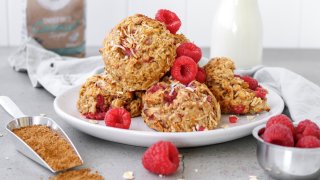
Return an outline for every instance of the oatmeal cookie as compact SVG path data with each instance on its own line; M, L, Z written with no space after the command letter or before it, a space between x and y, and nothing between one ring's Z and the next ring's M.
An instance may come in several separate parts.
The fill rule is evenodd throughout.
M108 34L104 40L104 47L100 49L105 63L107 72L111 75L114 80L127 90L131 91L148 89L153 84L157 83L164 74L169 71L175 59L176 53L175 39L173 34L168 31L163 23L140 14L128 17L121 22Z
M184 34L176 34L174 35L175 43L176 47L180 46L182 43L190 42L186 37Z
M151 128L157 131L166 132L187 132L196 131L211 130L217 127L220 121L221 116L219 103L217 101L205 84L202 84L196 81L192 81L186 86L176 81L171 80L166 82L159 82L148 89L142 98L143 104L142 116L146 124Z
M253 114L258 113L271 110L267 104L267 99L263 98L257 97L255 92L249 88L249 84L240 78L234 75L235 66L232 60L228 58L224 57L216 57L218 58L211 59L208 64L204 67L207 77L207 85L213 94L219 102L221 107L221 112L227 114L233 113L240 114Z
M131 117L135 117L141 115L142 102L141 98L142 98L143 91L138 91L132 92L126 91L115 82L111 78L109 74L100 74L98 75L93 75L92 77L88 78L84 85L82 86L77 104L77 108L81 114L90 119L103 119L105 114L108 110L110 108L118 107L122 107L126 109L131 113Z

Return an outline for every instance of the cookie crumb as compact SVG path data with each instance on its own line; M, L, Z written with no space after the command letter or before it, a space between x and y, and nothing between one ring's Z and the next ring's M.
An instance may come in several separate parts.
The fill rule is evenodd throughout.
M223 124L219 126L224 129L225 129L229 127L229 125L227 124Z
M125 171L122 177L124 178L122 179L131 180L135 179L134 175L132 171L126 171L126 173Z
M98 124L98 121L96 120L89 120L89 123L96 124Z
M252 116L248 115L250 116L246 116L247 120L254 120L256 116L250 115Z

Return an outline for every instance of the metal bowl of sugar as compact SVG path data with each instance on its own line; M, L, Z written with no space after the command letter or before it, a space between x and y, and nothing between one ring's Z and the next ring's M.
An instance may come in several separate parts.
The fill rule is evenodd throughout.
M298 180L299 179L303 180L312 179L320 179L320 148L302 148L288 147L271 144L266 142L260 137L259 132L266 125L260 125L255 128L252 133L256 140L257 144L257 159L259 164L264 170L268 174L272 177L276 179Z

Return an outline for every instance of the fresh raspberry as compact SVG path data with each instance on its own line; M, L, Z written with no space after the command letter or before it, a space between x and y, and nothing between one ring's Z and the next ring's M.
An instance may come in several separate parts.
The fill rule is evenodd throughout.
M145 168L146 169L151 172L157 174L165 175L169 175L175 173L179 166L179 154L178 150L173 143L165 141L160 141L147 149L142 158L142 163Z
M267 127L263 135L263 137L264 141L269 142L269 143L284 146L293 147L294 145L294 141L293 136L291 131L287 126L280 124L275 124L268 128L269 127Z
M199 62L202 56L202 52L200 48L195 45L196 44L189 42L187 42L182 44L177 48L176 53L177 51L177 57L183 56L187 56L191 58L197 63Z
M263 128L258 131L258 135L263 139L263 135L265 131L266 128L265 127Z
M245 109L245 106L243 105L236 105L238 106L233 106L232 111L233 113L238 114L242 114Z
M179 29L181 25L181 21L177 15L175 13L165 9L160 9L156 14L156 15L155 19L164 23L165 24L167 29L173 34L175 34Z
M266 126L267 129L272 126L276 124L281 124L288 127L291 131L293 136L295 133L295 128L292 122L289 117L283 114L279 114L281 115L277 115L270 118L267 123Z
M171 93L166 91L164 94L164 98L163 96L164 100L165 101L167 102L170 103L176 98L177 94L177 93L174 89L173 92L170 94Z
M317 138L313 136L305 136L303 137L297 142L296 147L305 148L319 148L320 146L320 140Z
M237 122L239 118L238 117L234 115L230 115L229 118L229 122L232 123L237 123Z
M300 122L299 121L298 127L297 125L296 132L297 132L295 137L296 141L300 141L298 140L305 136L314 136L319 139L320 139L320 131L319 127L315 123L310 120L305 120Z
M257 87L255 91L256 96L262 99L264 99L266 97L267 91L264 89L260 87Z
M156 84L155 84L148 89L147 92L154 93L160 89L165 89L165 88L162 84L158 83Z
M198 70L197 65L190 57L184 56L180 56L175 60L173 65L171 69L171 74L173 78L179 81L184 84L187 84L194 80L195 80L196 75Z
M199 67L198 66L198 71L195 78L196 78L197 81L201 83L205 83L206 79L206 73L204 69Z
M106 126L107 126L124 129L129 129L131 123L131 119L130 114L128 111L123 108L113 108L108 111L104 119L105 121Z
M300 121L296 129L297 133L303 133L305 129L307 126L311 126L315 128L319 128L316 123L315 123L310 120L306 119L307 120Z
M319 139L320 139L320 131L318 127L312 126L307 126L304 131L303 134L303 136L313 136Z
M240 78L249 84L249 88L252 90L256 90L256 89L258 86L258 81L255 79L249 76L244 76L240 77Z

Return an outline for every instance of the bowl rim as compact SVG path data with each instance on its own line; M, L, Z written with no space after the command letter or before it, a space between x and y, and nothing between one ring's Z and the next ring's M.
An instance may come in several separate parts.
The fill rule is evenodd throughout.
M319 152L320 148L320 147L316 148L306 148L290 147L282 146L273 144L266 142L261 138L260 137L258 134L259 130L262 130L260 129L265 128L266 124L262 124L262 125L257 126L252 130L252 134L258 142L262 143L268 146L280 149L293 151L297 151L314 152L312 151L317 152ZM292 123L296 126L299 123L297 122Z

